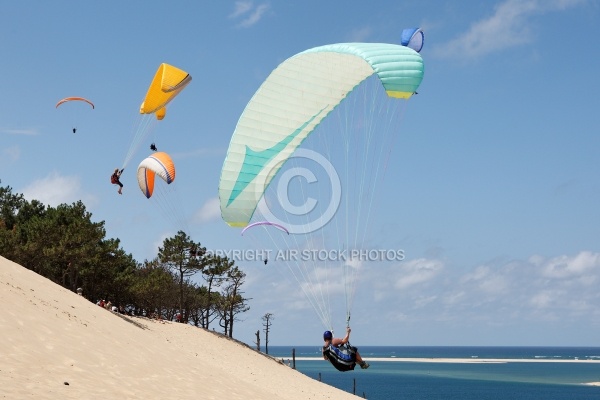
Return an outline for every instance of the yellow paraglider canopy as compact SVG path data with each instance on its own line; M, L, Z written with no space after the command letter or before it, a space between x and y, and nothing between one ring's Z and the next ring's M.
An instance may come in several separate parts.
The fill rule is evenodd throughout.
M157 113L157 119L162 119L158 113L175 97L179 94L192 79L191 75L184 71L169 64L163 63L159 67L149 87L145 98L140 107L140 113L147 114ZM164 117L165 110L162 110L162 116Z
M166 114L166 105L170 102L191 82L192 78L187 72L166 63L162 63L156 72L147 90L146 96L141 103L139 110L140 116L138 123L134 126L133 139L121 168L125 168L143 141L155 127L157 122L164 119Z

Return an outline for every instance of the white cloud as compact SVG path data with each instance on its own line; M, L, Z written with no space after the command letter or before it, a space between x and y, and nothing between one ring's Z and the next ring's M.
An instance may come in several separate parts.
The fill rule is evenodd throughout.
M461 291L457 292L451 293L447 295L442 299L445 305L452 305L461 303L466 297L466 293L464 291Z
M92 195L84 193L81 187L81 183L79 177L75 176L61 176L56 172L52 172L46 177L35 181L21 190L20 191L28 201L37 200L46 205L54 207L64 203L69 204L81 200L88 207L97 203L96 197Z
M443 269L443 265L441 261L437 260L419 259L412 260L405 263L400 267L400 271L394 285L395 289L402 289L431 280Z
M542 275L551 278L562 278L577 277L589 272L600 269L600 254L587 251L583 251L573 257L565 256L561 256L553 258L545 262L542 267Z
M350 257L345 260L344 265L356 271L362 269L364 264L362 260L358 257Z
M505 277L501 276L494 276L484 280L479 284L479 289L483 292L489 294L501 294L505 293L509 288L509 282Z
M402 326L478 326L484 331L489 329L509 332L516 329L522 332L536 329L541 324L554 324L564 321L576 326L593 326L600 323L600 299L595 282L600 282L600 253L582 251L576 254L551 257L535 255L525 260L501 259L467 268L450 264L438 258L419 258L396 263L364 263L357 285L357 298L350 297L353 312L361 322L370 321L373 300L385 316L386 321L402 321ZM272 304L265 302L264 308L276 314L291 310L301 313L316 312L321 316L322 310L309 311L313 306L306 298L305 291L311 296L323 293L334 320L345 313L343 277L334 273L339 266L330 266L328 275L320 268L310 271L311 283L296 283L287 266L270 264L260 271L281 267L282 276L275 279L276 286L265 288L263 276L258 274L251 290L252 294L269 292L272 298L281 299Z
M2 129L0 132L7 134L14 135L18 135L33 136L38 135L38 131L34 129Z
M530 303L533 307L538 308L546 308L553 304L553 297L554 299L556 294L548 290L544 290L546 291L539 292L535 294L531 297Z
M152 248L157 250L157 256L158 254L158 249L160 248L164 245L164 241L169 238L173 238L176 233L175 233L168 231L160 234L158 238L154 241Z
M229 16L229 18L236 18L250 11L252 7L253 3L252 1L236 1L234 5L234 10Z
M450 58L458 57L463 58L477 58L487 54L528 43L534 40L530 20L533 16L549 11L561 11L585 2L581 0L507 0L495 7L493 15L472 24L469 30L450 41L434 48L433 52L436 56Z
M414 300L414 304L415 308L421 308L426 306L434 302L437 298L437 296L433 295L425 297L426 296L421 296L417 298Z
M236 19L243 18L238 24L237 26L246 28L252 26L258 22L269 9L271 7L266 3L260 4L255 6L252 1L237 1L234 6L234 10L229 16L229 18Z
M202 223L216 220L221 217L220 206L220 202L218 197L216 197L208 200L204 203L200 209L196 214L194 219L199 222Z
M461 279L462 284L463 283L473 281L477 281L483 279L488 276L489 276L490 272L490 268L487 266L477 266L473 272L465 274Z
M249 27L253 25L259 21L262 17L265 12L269 9L269 5L263 4L257 7L252 13L249 17L242 21L239 25L243 27Z
M496 272L492 270L489 266L479 266L471 273L467 274L459 280L464 284L470 282L474 283L474 287L487 294L499 294L504 292L509 285L508 279L504 276L501 277L502 271Z
M594 304L599 305L600 298L593 289L600 278L600 253L593 253L589 251L583 251L575 255L563 255L547 258L537 255L531 257L526 261L514 260L500 264L479 266L461 277L454 283L450 280L437 290L452 293L460 290L461 296L455 297L451 294L444 298L454 298L449 304L452 308L472 311L479 307L481 312L487 311L497 316L503 315L506 319L519 318L567 318L581 313L583 308ZM539 310L545 310L541 315Z
M504 260L467 269L448 266L438 259L421 259L407 260L389 269L374 269L367 265L358 286L359 290L370 290L375 300L403 310L409 320L422 319L424 314L431 321L443 318L458 320L496 320L503 324L562 319L582 319L587 311L588 317L593 318L592 310L600 309L600 296L595 289L600 281L600 253L582 251L574 255L563 255L549 258L537 255L525 260Z

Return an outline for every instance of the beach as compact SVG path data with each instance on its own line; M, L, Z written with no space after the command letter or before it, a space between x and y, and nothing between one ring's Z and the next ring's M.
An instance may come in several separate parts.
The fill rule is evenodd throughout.
M107 310L31 271L0 256L0 300L3 306L0 312L0 355L0 394L7 399L33 398L38 399L225 399L345 399L357 398L350 394L312 379L273 358L258 352L244 344L215 333L189 325L121 315Z

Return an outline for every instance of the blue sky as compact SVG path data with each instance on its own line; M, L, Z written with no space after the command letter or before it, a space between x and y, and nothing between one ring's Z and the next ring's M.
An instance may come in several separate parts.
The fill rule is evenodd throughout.
M254 92L277 65L298 52L324 44L355 41L398 43L402 28L420 26L425 32L425 76L418 95L409 100L392 166L394 174L376 211L380 225L374 229L385 234L385 248L402 249L406 259L393 263L366 265L360 276L352 314L353 344L389 345L600 345L600 187L599 134L600 6L593 0L418 1L326 2L309 0L300 2L225 1L213 2L182 1L168 7L162 2L5 1L0 16L1 81L0 86L0 178L16 192L54 206L83 200L96 221L105 221L108 237L121 239L123 248L140 261L156 256L158 245L176 230L138 190L134 170L147 150L138 152L123 175L124 194L120 197L108 179L113 169L121 165L131 142L139 105L159 64L166 61L191 73L193 80L168 108L168 113L149 139L173 156L177 166L177 210L183 213L191 238L214 250L245 247L237 231L220 220L217 192L220 171L235 124ZM252 308L236 326L234 336L251 344L266 312L274 313L270 344L319 345L322 326L293 280L266 267L239 263L248 275L245 289ZM95 102L96 110L80 109L75 115L55 109L56 102L66 96L83 96ZM339 314L334 322L337 331L343 331L344 316ZM70 132L76 118L78 133Z

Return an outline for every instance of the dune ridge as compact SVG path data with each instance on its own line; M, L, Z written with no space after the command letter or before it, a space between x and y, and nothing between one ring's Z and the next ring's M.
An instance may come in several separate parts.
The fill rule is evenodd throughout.
M104 309L37 274L0 256L0 331L2 335L0 342L0 394L7 399L35 398L44 399L281 399L349 399L355 396L312 379L241 343L211 332L188 325L120 315Z

